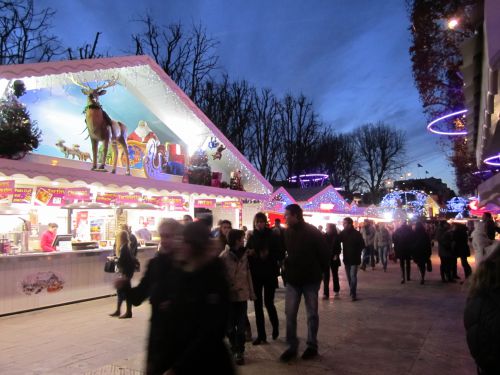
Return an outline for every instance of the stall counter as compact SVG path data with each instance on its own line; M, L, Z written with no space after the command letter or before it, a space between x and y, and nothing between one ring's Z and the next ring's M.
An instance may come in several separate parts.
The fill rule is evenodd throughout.
M27 253L16 255L0 256L0 316L20 312L107 296L114 294L113 282L117 275L104 272L104 265L108 256L112 255L112 249L94 249L76 251L43 253ZM139 248L137 256L141 264L141 271L134 273L133 284L139 281L148 262L156 253L157 246L145 246Z

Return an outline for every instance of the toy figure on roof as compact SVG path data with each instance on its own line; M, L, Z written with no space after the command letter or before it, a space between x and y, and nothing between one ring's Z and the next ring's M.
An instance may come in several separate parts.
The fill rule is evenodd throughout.
M211 182L212 175L210 166L208 164L208 158L207 153L203 150L198 150L191 158L190 166L188 168L188 175L189 183L194 184L210 186Z
M215 159L221 160L222 156L222 152L227 148L225 146L221 144L217 149L217 150L212 156L214 161Z
M242 182L242 174L240 170L236 170L232 172L231 173L230 183L229 185L230 189L244 191L243 185Z
M147 122L142 120L137 123L138 124L136 128L127 138L128 141L134 141L143 143L147 143L150 139L153 139L159 141L158 137L157 136L149 127Z

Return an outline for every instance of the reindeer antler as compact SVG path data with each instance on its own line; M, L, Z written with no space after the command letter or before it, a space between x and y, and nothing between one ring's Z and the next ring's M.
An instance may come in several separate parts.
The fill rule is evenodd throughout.
M108 82L103 85L99 85L95 90L102 90L113 86L116 85L117 82L119 78L119 76L115 76L117 77L112 77L112 79L108 81Z
M92 89L89 85L80 83L79 81L75 80L75 79L71 73L69 76L69 77L72 82L76 85L86 90L92 90Z

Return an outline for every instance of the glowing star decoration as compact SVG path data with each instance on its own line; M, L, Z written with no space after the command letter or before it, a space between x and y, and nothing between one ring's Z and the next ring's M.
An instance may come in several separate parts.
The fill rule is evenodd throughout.
M467 130L463 130L465 126L462 120L459 118L454 120L455 129L457 130L451 131L443 131L436 128L433 126L447 119L452 118L456 116L464 115L468 110L460 110L462 111L457 111L438 118L434 120L427 125L427 130L435 134L449 136L463 136L467 134Z
M484 163L493 166L500 166L500 153L496 154L498 155L491 156L483 160Z

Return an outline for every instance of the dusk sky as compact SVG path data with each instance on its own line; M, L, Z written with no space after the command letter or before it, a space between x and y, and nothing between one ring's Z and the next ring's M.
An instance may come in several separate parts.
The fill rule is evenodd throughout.
M103 32L100 47L114 55L124 55L133 52L130 34L139 31L139 24L132 21L149 11L161 25L179 22L186 26L199 23L206 27L208 34L220 42L217 51L221 71L227 72L232 79L245 79L258 88L269 86L278 96L290 91L294 94L303 93L313 101L316 110L324 122L339 132L348 131L359 125L369 122L383 121L406 131L408 151L407 158L410 163L405 172L412 172L412 177L423 178L427 169L433 177L442 178L450 187L455 188L453 173L438 142L438 137L426 132L426 122L412 77L408 49L410 44L409 21L404 0L310 0L167 0L163 1L147 0L140 1L118 0L36 0L37 8L49 6L57 11L54 21L55 31L65 46L76 46L92 41L97 31ZM417 169L417 162L425 167Z

